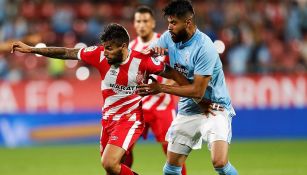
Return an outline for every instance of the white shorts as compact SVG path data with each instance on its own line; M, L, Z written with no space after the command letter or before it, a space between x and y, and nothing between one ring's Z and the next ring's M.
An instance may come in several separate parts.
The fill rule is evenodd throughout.
M199 114L187 116L178 114L176 118L173 121L170 127L166 136L166 140L171 143L177 143L188 146L193 149L201 149L203 141L208 142L208 148L211 149L211 143L218 140L222 140L230 143L232 134L231 125L232 118L226 110L222 111L214 111L217 116L209 115Z

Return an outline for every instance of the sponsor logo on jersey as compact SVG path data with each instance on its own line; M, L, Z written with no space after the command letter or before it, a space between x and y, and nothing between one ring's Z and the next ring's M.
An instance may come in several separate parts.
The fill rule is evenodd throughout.
M186 77L188 77L188 69L184 66L178 63L175 63L174 65L174 69L181 73Z
M91 46L86 48L85 47L84 52L88 52L93 51L99 47L96 46Z
M137 88L137 86L126 86L115 84L110 84L110 86L115 93L120 94L134 94Z
M157 66L161 64L162 63L158 60L159 59L155 57L151 57L152 62L156 65L157 65Z

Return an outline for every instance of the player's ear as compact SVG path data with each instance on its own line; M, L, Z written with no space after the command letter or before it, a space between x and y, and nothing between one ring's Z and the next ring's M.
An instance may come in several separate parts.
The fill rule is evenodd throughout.
M191 18L187 19L186 20L186 25L189 26L192 22Z
M123 49L128 47L128 44L127 43L123 43L121 47L123 48Z

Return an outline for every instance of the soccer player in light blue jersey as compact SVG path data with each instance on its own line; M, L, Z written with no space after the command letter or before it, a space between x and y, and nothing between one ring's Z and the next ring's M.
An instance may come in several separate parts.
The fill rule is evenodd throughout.
M168 131L166 138L169 143L167 155L167 161L163 170L165 175L180 175L182 165L185 161L192 149L200 149L203 140L207 142L211 155L212 163L217 173L221 175L238 175L237 171L230 163L228 159L228 149L231 138L231 124L232 118L235 114L227 89L221 61L217 52L210 38L205 34L198 30L195 21L194 11L191 2L187 0L177 0L169 3L163 10L169 24L168 29L152 47L152 52L157 55L162 55L166 50L170 58L170 65L178 71L185 75L191 84L182 86L176 85L166 85L155 82L151 84L142 85L139 89L141 95L160 93L161 92L173 94L181 97L178 107L178 114L172 123ZM214 115L202 110L199 104L201 100L205 100L216 103L224 107L225 111L216 111Z

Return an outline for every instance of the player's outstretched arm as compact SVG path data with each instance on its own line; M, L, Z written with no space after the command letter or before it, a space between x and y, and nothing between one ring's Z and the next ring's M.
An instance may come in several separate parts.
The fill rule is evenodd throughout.
M60 47L52 47L38 48L32 47L20 41L16 42L14 42L12 46L12 52L17 51L24 53L30 53L39 54L47 57L59 59L65 59L63 60L69 59L74 60L78 60L78 57L77 57L79 49L68 48Z

